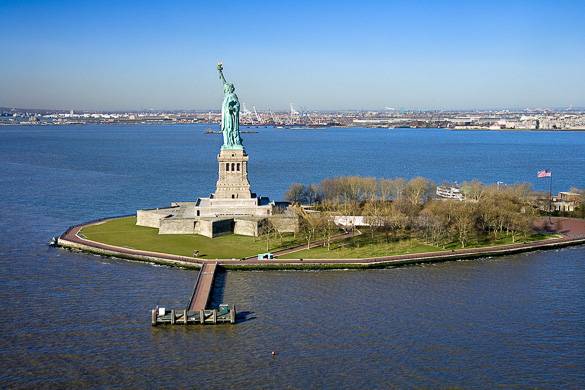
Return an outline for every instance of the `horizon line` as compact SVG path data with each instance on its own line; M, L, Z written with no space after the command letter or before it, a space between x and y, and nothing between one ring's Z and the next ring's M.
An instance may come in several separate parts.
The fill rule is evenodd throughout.
M422 112L483 112L506 111L518 112L521 111L548 111L563 112L585 111L585 106L553 107L527 107L499 106L501 107L465 108L436 108L422 107L418 108L406 107L401 107L390 109L385 107L373 108L338 108L314 109L305 107L297 109L297 111L304 112L325 112L329 113L350 112L377 112L398 113L407 111ZM21 107L0 105L0 109L4 110L35 111L67 111L94 113L103 112L174 112L189 112L196 113L221 112L221 108L123 108L109 109L55 108ZM268 106L268 109L256 109L260 112L290 112L290 109L281 109L271 110Z

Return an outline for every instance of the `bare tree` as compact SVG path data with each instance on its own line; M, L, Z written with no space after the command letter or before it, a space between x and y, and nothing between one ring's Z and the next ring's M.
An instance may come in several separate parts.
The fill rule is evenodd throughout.
M381 211L381 202L374 200L370 200L372 201L367 201L363 208L363 214L365 217L370 232L371 238L373 241L375 232L383 223L384 216Z
M461 187L466 199L478 202L481 200L485 192L485 186L479 181L474 179L474 180L468 182L464 182Z
M454 214L453 210L455 202L453 201L429 201L419 215L419 225L428 242L429 240L432 244L444 247L449 242L453 241L451 225Z
M421 177L415 177L408 182L405 189L405 192L407 199L412 206L418 206L424 204L430 197L433 192L434 186L433 182L425 178Z
M382 218L381 219L382 224L382 228L385 234L386 242L390 242L390 236L394 236L392 237L395 238L407 228L408 224L408 216L400 211L394 204L389 203L385 203L381 211Z
M322 216L320 212L308 212L301 207L296 206L295 211L300 220L300 224L299 231L307 242L307 249L310 249L311 242L316 238L317 233L321 227L323 220Z
M305 185L298 183L292 183L289 187L285 195L285 199L289 202L297 204L302 204L306 203L306 192Z
M270 244L271 236L272 234L277 235L275 234L280 234L278 230L274 225L269 219L265 219L264 222L263 230L264 230L263 234L265 239L266 239L266 252L270 252Z
M579 197L576 201L576 207L574 213L575 216L581 218L585 218L585 189L581 189L575 188L574 187L569 190L574 193L579 194Z
M338 232L339 228L335 224L331 216L329 215L322 214L321 218L322 218L318 226L320 227L321 233L324 239L328 250L332 249L331 248L331 240L334 234Z
M454 203L455 211L453 221L453 227L457 235L459 243L460 243L462 248L465 248L471 237L476 231L475 227L476 223L476 208L473 203L465 202L457 202L459 203L450 202Z
M403 178L389 179L377 179L369 177L346 176L322 180L319 185L311 185L305 186L297 183L289 189L291 199L295 199L307 203L316 203L316 209L321 210L329 218L334 214L348 216L364 216L369 225L371 238L374 239L376 230L384 231L387 241L398 233L425 237L425 241L445 247L447 243L457 241L463 247L467 247L472 239L493 235L493 239L498 239L504 232L515 241L519 236L528 234L531 230L535 207L530 202L532 193L528 184L501 186L486 186L475 179L463 185L467 200L463 202L447 200L433 200L434 182L419 176L407 182ZM326 226L326 220L305 211L300 216L307 245L320 234L329 242L333 230Z
M390 179L391 193L392 199L397 200L401 200L403 197L407 186L407 182L405 179L401 178L396 178L391 180Z

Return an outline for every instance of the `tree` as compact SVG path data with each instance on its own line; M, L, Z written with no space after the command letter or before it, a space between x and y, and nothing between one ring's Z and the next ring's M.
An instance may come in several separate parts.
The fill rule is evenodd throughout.
M301 207L297 206L295 210L300 220L299 231L304 238L307 242L307 249L310 249L311 242L315 239L317 233L321 227L323 220L321 212L308 212Z
M475 204L467 202L456 202L458 203L450 202L454 204L453 227L457 235L458 240L462 248L465 248L471 237L476 231L475 229L477 217Z
M528 215L521 213L513 213L510 218L510 228L512 238L512 242L515 243L518 236L522 236L526 237L533 229L533 219Z
M472 200L477 202L481 201L482 198L485 192L485 186L479 181L475 179L469 182L464 182L461 187L464 195L467 200Z
M385 234L386 242L390 242L390 238L391 234L395 239L398 232L403 232L408 225L408 216L400 211L396 206L392 203L385 202L383 206L380 211L381 213L381 219L382 225L381 227Z
M497 239L499 233L503 230L504 222L503 214L499 208L497 194L490 190L485 193L482 201L478 205L478 211L481 225L483 230L489 234L490 232L494 234L494 239Z
M455 204L460 202L448 200L444 201L429 201L419 215L417 222L426 240L431 242L432 244L441 246L444 248L446 244L453 241L451 225L453 218Z
M384 201L391 200L392 198L393 191L392 180L386 179L380 179L377 183L377 192L380 199L380 200Z
M570 188L570 192L571 192L579 194L578 200L576 201L576 205L574 213L575 216L581 218L585 218L585 189Z
M404 192L409 203L414 207L419 206L425 203L430 197L433 192L435 185L429 180L425 178L421 177L415 177L408 182Z
M321 216L322 219L319 224L321 234L325 240L326 245L328 250L332 249L331 248L331 239L335 233L339 230L335 224L331 216L323 214Z
M332 234L336 231L332 224L331 215L354 216L364 216L368 222L372 241L376 231L383 231L388 241L399 232L423 237L425 241L444 246L455 241L466 248L473 239L493 235L495 241L504 233L515 241L519 236L530 234L536 209L532 203L534 196L528 184L500 186L491 185L487 186L476 180L464 183L466 201L434 200L433 195L435 186L433 182L421 177L416 177L409 181L399 178L393 179L377 179L369 177L345 176L321 180L320 185L304 185L296 183L289 188L287 198L297 204L304 203L316 204L315 210L320 210L321 215L298 207L302 233L307 241L307 247L319 236L324 237L329 245ZM583 204L581 210L585 210Z
M298 183L292 183L289 187L285 195L285 199L289 202L297 204L301 204L306 203L306 192L305 185Z
M392 195L394 200L400 200L403 196L407 185L407 181L405 179L401 178L396 178L391 181L392 185Z
M306 197L307 202L312 205L316 203L320 203L323 199L323 195L321 191L319 186L314 184L312 184L305 187L305 191Z
M266 219L262 222L264 223L263 228L263 232L264 236L266 239L266 251L269 252L270 250L270 242L271 236L273 233L276 237L277 234L280 235L280 233L276 227L274 225L269 219Z
M377 229L382 225L383 221L383 216L381 212L381 202L374 200L370 200L364 205L362 213L365 217L368 225L372 241L374 238L374 234Z

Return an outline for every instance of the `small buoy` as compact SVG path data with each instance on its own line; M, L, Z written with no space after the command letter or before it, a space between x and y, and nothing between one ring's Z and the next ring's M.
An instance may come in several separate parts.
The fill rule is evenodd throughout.
M276 352L274 351L272 351L272 356L276 356Z

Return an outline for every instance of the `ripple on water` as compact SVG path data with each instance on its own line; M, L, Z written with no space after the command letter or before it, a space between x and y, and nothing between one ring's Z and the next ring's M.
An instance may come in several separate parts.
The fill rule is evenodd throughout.
M380 270L311 272L229 272L221 276L213 300L236 304L246 319L235 325L208 327L150 327L149 310L155 306L184 307L189 299L197 272L79 254L47 247L46 242L70 225L109 215L126 214L138 208L153 207L211 192L215 181L218 138L203 135L204 126L102 126L37 128L33 126L0 130L0 303L0 384L4 387L78 387L327 388L447 387L585 387L585 247L476 260ZM426 176L438 181L476 178L488 182L534 180L534 166L547 166L566 175L554 180L560 191L573 185L585 187L585 139L580 134L458 133L435 130L331 130L301 132L259 129L259 133L246 139L252 183L257 193L280 199L290 181L313 182L338 174ZM364 156L339 165L339 155ZM291 145L299 146L294 155L286 153Z

